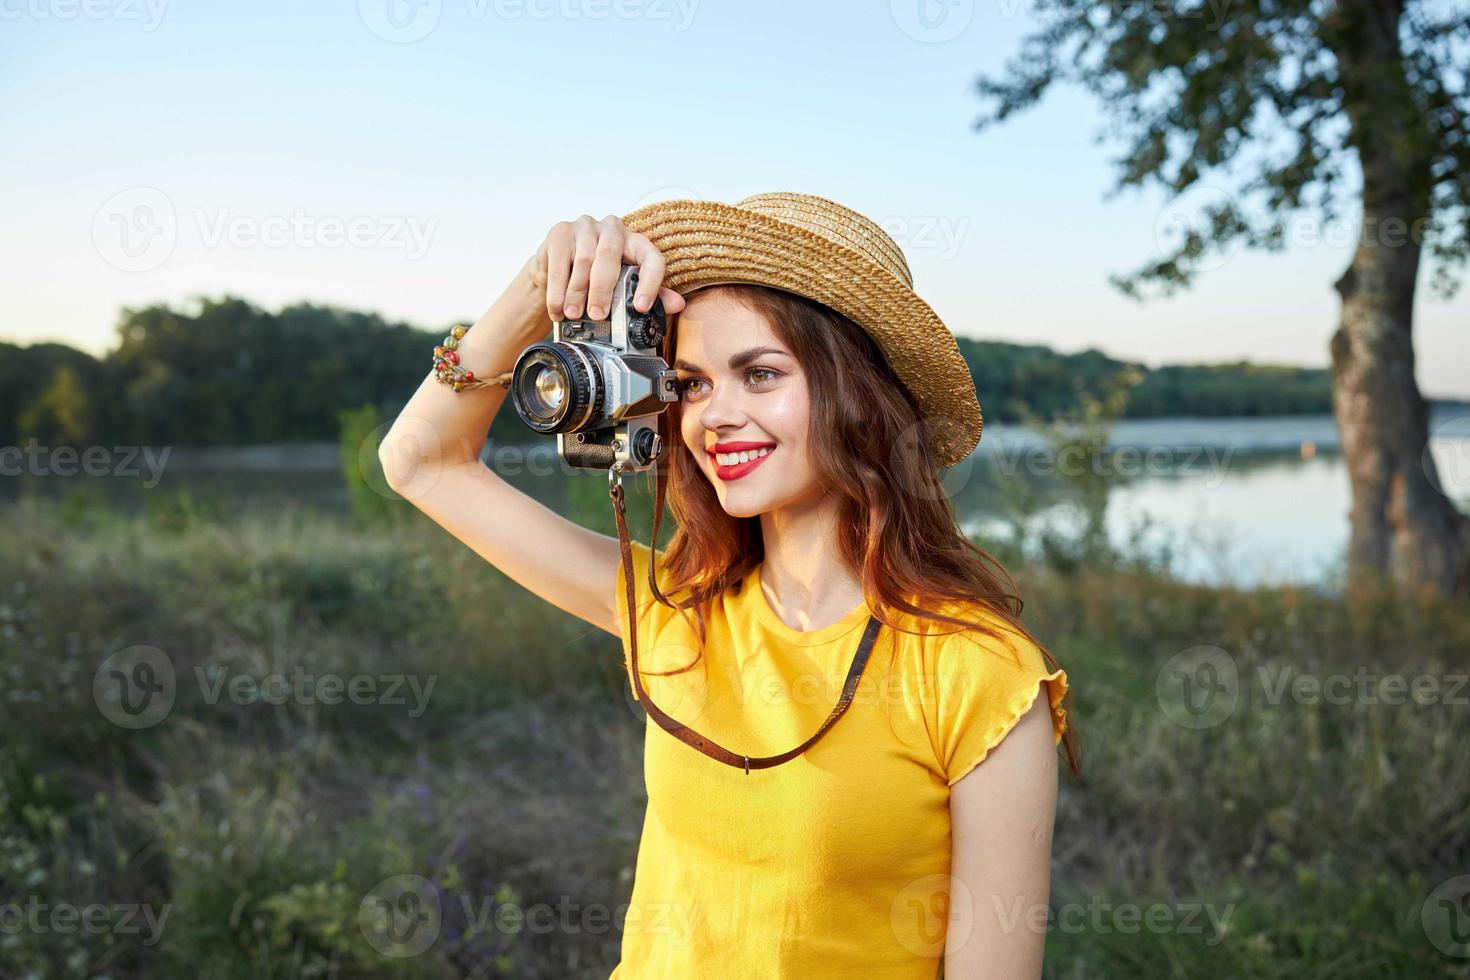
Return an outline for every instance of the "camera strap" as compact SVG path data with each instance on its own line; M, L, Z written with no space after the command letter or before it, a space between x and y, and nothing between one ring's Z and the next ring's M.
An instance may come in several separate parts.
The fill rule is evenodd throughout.
M671 717L655 705L644 689L638 664L637 620L632 552L626 521L622 480L622 465L619 461L609 470L610 492L613 501L622 558L622 580L627 603L631 655L630 668L636 694L644 709L665 731L709 757L736 768L743 768L748 776L751 768L770 768L795 758L820 739L845 712L850 704L867 662L881 625L876 617L870 616L847 675L842 692L834 708L815 733L795 748L776 755L753 757L733 752ZM655 465L656 486L652 538L648 573L650 590L662 598L656 582L655 564L659 519L662 513L666 479L665 467Z

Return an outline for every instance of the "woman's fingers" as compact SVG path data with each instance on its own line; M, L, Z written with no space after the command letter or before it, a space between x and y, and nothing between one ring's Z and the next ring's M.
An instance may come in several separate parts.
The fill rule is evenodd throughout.
M549 320L556 321L563 319L564 306L570 272L572 253L575 240L572 223L559 221L548 234L545 243L547 257L546 288L546 306Z
M625 231L619 217L609 215L598 223L599 236L589 279L588 302L588 316L593 319L602 319L608 315L621 269L625 245Z
M599 236L598 223L588 215L583 214L576 219L573 225L575 240L572 252L572 264L567 286L563 310L565 319L581 317L588 293L591 269L596 255Z
M647 312L658 295L666 265L661 254L644 235L637 233L629 233L627 241L627 259L639 267L639 280L633 299L633 306L640 313Z
M647 312L656 297L663 297L665 313L679 313L684 307L684 300L677 292L661 285L668 266L662 254L645 235L638 233L628 233L626 255L629 261L639 267L639 280L633 301L634 308L640 313Z
M681 313L686 302L679 293L662 285L667 265L661 252L642 234L628 232L619 217L610 214L599 222L584 214L569 222L560 222L550 230L533 260L536 270L533 279L544 279L547 316L555 322L584 315L600 320L608 316L623 262L639 266L639 283L632 302L640 314L651 308L655 298L661 298L666 313Z

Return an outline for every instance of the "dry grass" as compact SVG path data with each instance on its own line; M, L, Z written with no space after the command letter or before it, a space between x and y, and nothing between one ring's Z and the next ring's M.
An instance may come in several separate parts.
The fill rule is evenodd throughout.
M318 511L283 509L159 520L29 502L0 511L0 698L0 903L142 903L172 908L156 945L130 933L0 932L0 974L45 977L606 976L616 958L617 932L585 911L615 911L627 898L642 816L641 723L623 691L618 642L530 596L423 520L366 528ZM1368 704L1354 686L1345 703L1308 703L1273 690L1283 671L1324 679L1363 671L1439 678L1441 695L1470 668L1470 613L1446 608L1410 608L1383 597L1335 598L1297 589L1226 590L1189 587L1137 569L1085 567L1065 575L1031 568L1020 577L1033 627L1069 672L1084 751L1083 779L1066 779L1057 822L1050 977L1464 977L1466 962L1434 948L1419 918L1433 886L1470 868L1470 727L1463 703ZM247 703L207 693L215 680L300 669L317 674L414 679L430 692L421 715L408 704ZM384 957L358 925L362 901L382 879L407 872L434 880L447 910L437 943L419 957ZM104 658L139 643L164 650L178 678L174 707L160 723L133 732L110 722L93 697L93 681ZM1223 650L1239 682L1234 711L1205 729L1172 721L1155 681L1176 654L1204 644ZM494 927L494 908L542 903L582 909L550 934ZM1159 909L1169 925L1131 930L1117 911L1128 904Z

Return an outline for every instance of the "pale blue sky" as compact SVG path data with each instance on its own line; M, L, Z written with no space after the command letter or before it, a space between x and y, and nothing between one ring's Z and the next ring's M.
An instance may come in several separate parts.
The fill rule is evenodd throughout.
M0 187L4 214L1 340L62 340L99 354L112 346L120 308L233 293L272 309L300 299L370 309L432 329L480 314L558 219L625 212L656 197L689 196L728 201L774 189L824 194L883 222L907 252L919 291L960 335L1049 344L1065 352L1091 346L1152 365L1247 358L1324 367L1339 305L1330 285L1348 260L1349 242L1313 243L1314 229L1285 254L1234 254L1186 295L1138 306L1104 280L1157 254L1177 207L1157 191L1103 201L1117 147L1092 141L1103 119L1089 94L1058 88L1037 108L977 137L974 74L999 71L1030 22L1024 0L929 6L927 27L915 0L820 4L694 0L390 0L208 2L198 0L0 0ZM1444 304L1422 288L1416 323L1419 381L1429 396L1470 396L1470 295Z

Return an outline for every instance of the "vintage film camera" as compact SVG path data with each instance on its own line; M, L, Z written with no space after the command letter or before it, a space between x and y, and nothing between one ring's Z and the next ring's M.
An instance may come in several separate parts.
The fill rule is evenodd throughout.
M606 470L621 462L618 473L648 469L664 449L657 428L658 416L680 396L675 372L658 353L667 329L666 315L659 297L647 313L638 313L632 305L638 278L637 266L622 265L607 319L556 320L552 340L533 343L522 352L514 366L510 389L516 411L531 429L556 436L558 456L573 466Z

